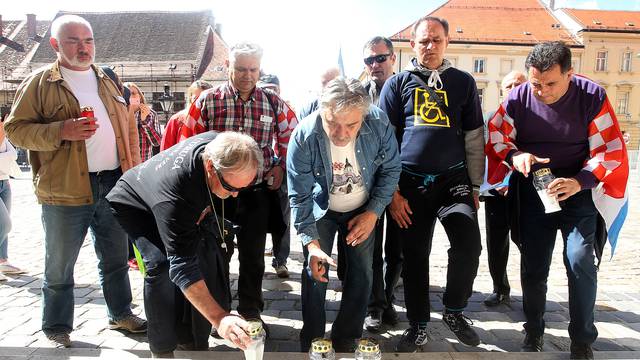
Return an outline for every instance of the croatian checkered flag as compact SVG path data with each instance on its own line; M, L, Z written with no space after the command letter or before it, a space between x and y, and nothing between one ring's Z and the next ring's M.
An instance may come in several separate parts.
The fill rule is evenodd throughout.
M612 249L611 254L615 252L618 236L628 211L628 201L627 182L629 174L629 164L627 152L615 113L610 104L608 97L605 97L602 107L597 116L589 123L589 157L586 161L583 169L591 172L599 180L599 185L592 190L592 197L595 205L606 224L607 237ZM518 149L514 143L517 136L517 130L514 125L514 120L508 114L502 104L487 126L489 134L485 148L488 165L488 173L487 180L489 184L499 184L512 171L512 167L505 160L509 152Z
M201 97L199 99L193 102L188 110L187 114L180 120L183 122L183 126L180 129L180 133L178 139L178 143L188 138L207 131L205 125L201 115L201 110L202 102L200 101Z

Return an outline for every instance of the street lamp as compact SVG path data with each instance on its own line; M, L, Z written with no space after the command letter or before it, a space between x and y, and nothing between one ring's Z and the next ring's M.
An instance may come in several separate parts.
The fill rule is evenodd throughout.
M158 99L159 102L165 115L165 126L168 121L169 115L169 113L172 109L174 101L174 98L170 91L170 87L169 84L165 83L164 86L163 93Z

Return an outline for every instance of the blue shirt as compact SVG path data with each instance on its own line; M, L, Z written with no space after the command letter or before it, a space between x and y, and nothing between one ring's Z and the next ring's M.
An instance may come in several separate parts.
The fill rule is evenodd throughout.
M329 139L322 126L322 120L318 110L301 121L294 131L290 141L287 159L287 175L289 196L294 226L304 245L320 238L315 222L323 217L328 210L330 185L332 181L332 164ZM385 113L371 105L356 138L355 148L357 161L369 195L365 208L380 216L390 202L399 180L401 168L394 128L389 122Z

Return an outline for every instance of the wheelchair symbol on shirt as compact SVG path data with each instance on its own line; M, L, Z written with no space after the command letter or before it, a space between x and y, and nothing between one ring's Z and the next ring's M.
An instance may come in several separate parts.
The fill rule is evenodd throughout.
M415 88L414 121L414 126L429 126L450 127L449 117L445 114L442 111L438 106L436 101L431 101L429 92L420 88ZM435 92L441 96L446 106L448 106L448 99L446 91L440 90L435 90Z

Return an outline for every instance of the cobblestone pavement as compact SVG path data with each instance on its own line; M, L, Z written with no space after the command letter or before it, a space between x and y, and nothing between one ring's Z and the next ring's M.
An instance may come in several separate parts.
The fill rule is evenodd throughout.
M18 352L13 355L37 355L37 349L50 347L40 330L41 322L41 290L44 260L43 232L40 220L40 208L33 194L29 173L24 173L25 179L12 180L13 200L12 212L13 228L9 240L9 257L13 263L27 270L26 275L12 276L0 285L0 356L10 348ZM431 297L432 321L429 326L429 341L422 351L453 353L457 352L518 351L523 337L522 330L523 314L517 248L511 247L509 270L512 288L512 303L488 309L482 302L492 289L485 252L481 256L481 264L466 314L473 320L483 343L475 348L461 345L441 321L443 287L445 282L448 242L439 224L436 230L431 258ZM640 243L640 182L636 171L630 184L630 209L615 256L611 260L608 247L600 270L596 317L599 338L594 345L595 350L613 352L622 355L640 356ZM110 349L130 350L128 354L145 353L148 348L145 336L128 336L106 328L106 314L102 292L97 284L96 259L89 236L82 248L75 269L75 329L71 335L74 348L97 349L98 353ZM291 279L282 280L277 278L273 269L268 266L263 281L265 304L264 319L269 324L270 336L266 346L267 351L298 352L298 333L301 327L300 280L302 257L301 247L297 241L293 241L290 263ZM546 319L545 352L568 351L568 300L565 270L561 260L562 244L559 240L555 249L549 284ZM378 334L370 334L380 340L384 352L390 352L407 325L403 299L403 289L400 285L396 291L396 306L402 321L398 326ZM340 284L333 272L327 295L327 321L335 320L341 296ZM142 304L142 278L138 272L130 271L130 275L134 299L135 313L144 315ZM236 291L238 267L235 259L232 265L232 290ZM216 350L226 350L212 339L209 345ZM484 235L484 212L480 211L481 230ZM265 263L271 264L271 257L265 257Z

